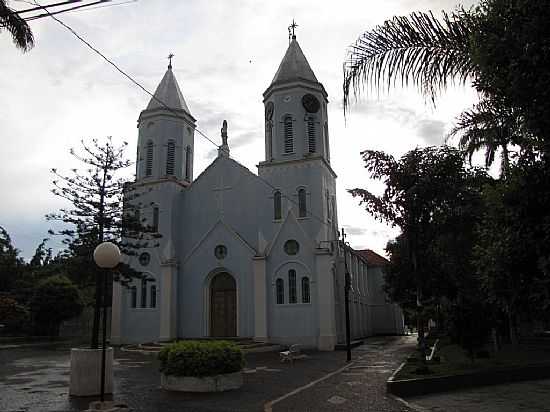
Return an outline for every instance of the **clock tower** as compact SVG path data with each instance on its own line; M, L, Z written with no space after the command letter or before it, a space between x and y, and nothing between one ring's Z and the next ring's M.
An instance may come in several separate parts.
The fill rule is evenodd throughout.
M287 50L271 83L263 95L265 111L265 160L259 164L259 175L269 181L280 190L283 198L283 217L285 211L292 210L314 238L325 240L333 236L323 223L336 227L335 174L330 165L330 155L327 106L328 102L327 94L323 86L317 79L293 33ZM308 212L304 212L303 202Z

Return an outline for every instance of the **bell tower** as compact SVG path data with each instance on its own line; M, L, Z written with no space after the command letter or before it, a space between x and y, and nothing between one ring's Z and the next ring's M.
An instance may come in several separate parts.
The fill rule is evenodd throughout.
M193 181L193 159L195 120L189 110L172 70L171 55L168 68L149 103L145 110L141 111L138 121L138 144L136 166L136 180L140 183L154 182L161 180L177 180L185 186Z
M274 194L274 199L283 196L282 204L275 206L283 211L274 216L285 216L290 209L314 239L325 241L334 238L333 228L337 226L336 220L335 181L336 176L330 165L330 154L328 129L327 94L322 84L318 81L305 56L296 38L294 31L297 24L293 23L289 28L289 45L271 83L264 93L265 123L265 160L258 165L259 175L281 190L279 194Z

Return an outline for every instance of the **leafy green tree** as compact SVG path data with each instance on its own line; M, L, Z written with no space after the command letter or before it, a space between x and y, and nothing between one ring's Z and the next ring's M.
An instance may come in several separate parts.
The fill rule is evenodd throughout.
M508 335L512 343L517 343L518 318L525 317L538 320L549 321L547 314L550 307L550 268L548 264L550 255L550 215L547 208L550 203L550 168L543 162L523 160L513 167L508 178L487 187L484 191L485 213L479 226L474 259L485 292L490 303L501 310L506 315L508 322Z
M516 117L521 119L529 133L536 141L538 151L550 154L550 74L548 70L550 63L550 9L546 0L486 0L481 2L476 12L479 22L471 36L472 59L477 68L474 86L486 95L494 97L516 114Z
M18 48L25 52L34 46L34 38L31 30L26 21L22 18L12 9L8 7L7 0L0 0L0 31L5 28L12 35L13 41Z
M481 188L487 177L480 169L465 169L461 153L457 150L446 146L411 150L397 160L388 154L368 150L361 153L372 178L382 180L386 186L384 193L378 196L364 189L357 188L349 191L355 197L359 197L368 212L378 219L400 228L402 233L395 241L388 244L391 264L386 273L386 282L391 297L409 307L416 305L420 316L424 303L434 302L443 296L455 299L466 282L464 270L472 271L468 264L472 246L472 233L476 224ZM423 339L423 317L418 316L419 338Z
M78 315L82 312L83 306L80 296L79 291L73 283L65 276L57 275L43 280L38 285L30 302L30 307L36 332L41 335L58 336L61 322L68 320Z
M10 292L13 288L17 280L21 273L24 262L19 256L19 252L12 244L11 238L6 230L0 225L0 292Z

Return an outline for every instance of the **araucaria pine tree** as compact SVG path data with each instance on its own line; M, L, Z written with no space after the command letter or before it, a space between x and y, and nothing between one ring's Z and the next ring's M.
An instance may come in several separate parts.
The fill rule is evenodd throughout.
M82 169L72 169L70 174L64 175L54 168L52 172L54 176L52 193L69 201L70 205L46 216L48 220L60 221L70 226L56 233L50 230L50 233L64 236L64 243L69 246L69 251L79 262L79 271L85 276L95 280L95 303L91 347L98 348L101 298L105 293L103 287L107 285L104 277L106 273L96 267L92 256L94 248L102 242L109 241L118 244L123 254L134 255L134 250L149 246L147 239L154 239L157 235L151 233L151 228L142 225L137 213L125 213L123 200L130 200L137 196L129 192L133 189L126 185L125 170L132 164L125 156L126 142L117 147L109 136L105 141L101 142L94 138L89 145L82 140L80 153L71 148L70 154L84 165ZM115 280L127 281L129 276L140 276L126 267L115 274Z

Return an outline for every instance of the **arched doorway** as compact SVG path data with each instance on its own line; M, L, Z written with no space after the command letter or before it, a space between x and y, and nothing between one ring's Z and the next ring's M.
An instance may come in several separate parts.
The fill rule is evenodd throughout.
M237 335L236 331L237 319L236 284L235 279L227 273L223 272L216 275L212 280L210 286L210 336L217 337L233 337Z

